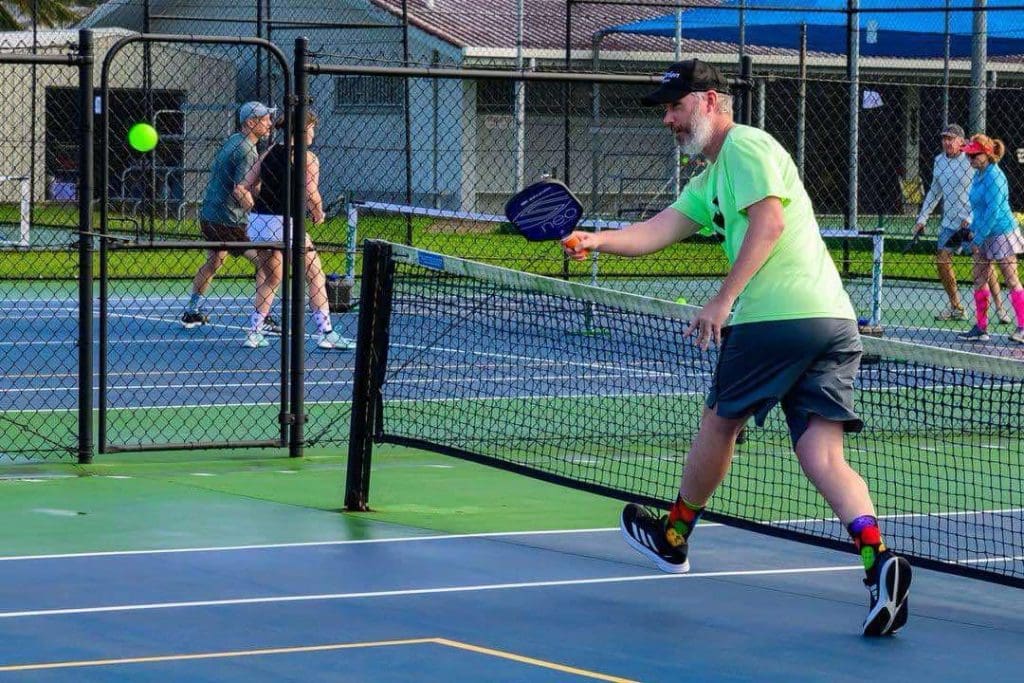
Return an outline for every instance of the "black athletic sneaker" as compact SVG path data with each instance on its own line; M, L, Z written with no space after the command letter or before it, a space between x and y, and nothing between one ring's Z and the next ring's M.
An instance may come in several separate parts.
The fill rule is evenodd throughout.
M264 334L279 336L282 334L282 329L280 324L272 315L267 315L264 320L262 328L260 331Z
M641 554L647 556L663 571L670 573L685 573L689 571L689 563L687 559L687 544L685 539L679 538L681 542L677 545L673 545L666 535L666 524L667 516L656 517L643 507L633 504L627 504L623 510L620 519L620 528L627 543Z
M181 320L182 326L187 329L192 329L203 325L209 322L209 317L205 314L199 311L194 311L186 310L183 314Z
M879 554L869 575L864 581L870 593L869 611L863 625L863 636L884 636L893 634L907 622L909 608L909 591L912 575L911 566L906 560L887 550Z
M956 335L960 340L973 342L976 341L989 341L990 337L986 330L981 328L976 324L969 331Z

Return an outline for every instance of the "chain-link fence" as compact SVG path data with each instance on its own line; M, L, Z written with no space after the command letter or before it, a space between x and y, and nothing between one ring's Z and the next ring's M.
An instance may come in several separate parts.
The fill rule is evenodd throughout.
M973 2L793 2L754 0L741 4L640 2L624 5L578 0L532 0L481 5L458 0L449 6L414 0L385 7L320 7L305 1L248 0L222 3L181 3L152 10L142 27L155 32L187 31L263 37L289 50L296 36L306 36L316 64L652 74L677 56L698 56L736 72L737 54L754 56L753 124L766 128L791 152L802 171L823 230L848 234L828 240L862 317L906 338L956 346L964 320L937 320L973 298L969 253L951 255L953 277L935 263L942 202L935 208L928 231L904 253L930 182L934 159L941 151L938 130L956 121L970 134L984 129L1007 142L1011 153L1002 166L1009 180L1011 207L1023 209L1020 167L1015 161L1020 54L1024 54L1024 32L1013 23L1021 11L991 3L977 13ZM321 186L329 201L359 201L358 239L377 236L475 258L500 259L516 267L593 279L601 284L664 297L702 301L713 291L713 281L697 282L724 274L725 261L713 248L686 255L672 252L630 263L603 257L596 264L565 265L556 254L515 259L479 237L507 230L493 221L511 190L545 172L569 181L593 217L630 222L668 206L702 160L681 158L654 112L638 106L638 85L538 83L482 78L454 81L362 74L316 75L309 84L313 106L322 119L316 147L325 164ZM342 255L351 227L332 222L311 231L329 271L343 277L354 272ZM273 70L260 61L245 74L250 92L273 91ZM110 26L131 3L109 3ZM851 234L885 231L884 253L875 236ZM441 209L457 213L431 216L424 209Z
M545 274L573 277L633 292L696 303L708 299L729 267L715 237L701 237L638 260L601 255L584 264L569 263L550 245L524 243L501 216L503 204L518 189L547 173L568 181L584 204L587 220L603 219L605 230L649 217L669 206L690 177L704 168L704 159L685 157L661 122L661 111L643 106L640 98L652 88L652 77L569 74L565 72L514 72L429 69L419 76L412 70L346 66L316 61L309 90L362 101L325 116L324 133L316 144L329 169L320 182L347 189L353 199L357 237L390 239L441 252ZM808 163L839 176L835 184L811 189L835 213L821 216L822 226L865 320L876 325L881 273L874 267L881 254L880 226L863 226L859 232L844 229L842 159L813 145ZM744 81L733 73L736 115L744 116ZM411 104L407 118L400 103L407 87ZM839 194L830 203L828 193Z
M565 264L556 250L520 243L501 220L501 206L516 189L546 173L568 180L585 205L588 218L627 222L651 216L670 204L690 176L701 169L704 160L682 157L660 122L660 112L640 106L644 85L593 81L569 85L496 78L494 74L468 74L464 79L405 77L383 73L325 73L339 56L320 53L310 91L334 106L319 146L339 171L321 180L347 190L358 205L358 238L377 237L537 272L589 279L603 285L660 297L700 303L713 294L728 265L720 251L702 240L638 260L601 256L586 265ZM936 261L946 201L930 207L931 223L917 240L912 239L932 177L936 156L945 154L940 137L947 123L960 122L970 136L979 89L963 73L949 79L911 64L896 69L866 68L853 79L825 68L800 77L799 69L755 61L752 122L776 136L798 164L822 229L861 317L870 328L882 327L889 336L946 346L1013 354L1013 345L980 346L958 338L968 328L972 297L970 245L951 251L952 277ZM1016 157L1021 89L1012 72L1000 78L990 76L984 86L987 114L985 129L1006 142L1009 153L1001 166L1008 178L1010 207L1024 207L1021 166ZM994 297L993 319L1008 333L1016 329L1016 318L1006 294ZM966 174L974 175L965 156L959 157ZM969 192L969 177L961 192Z
M670 35L631 37L611 29L624 22L661 16L666 8L647 4L629 14L602 14L596 4L573 3L569 69L559 47L566 3L526 4L521 61L513 37L486 49L452 49L468 19L431 9L412 1L408 26L393 11L331 11L318 16L312 4L230 3L160 6L147 17L150 30L224 33L219 41L184 43L136 40L113 59L100 107L107 152L100 191L104 259L96 259L104 352L97 359L107 417L101 441L110 447L284 441L296 400L310 402L303 438L313 443L342 441L338 417L346 412L350 358L319 348L328 328L317 314L326 297L335 336L356 335L351 305L360 241L379 237L460 256L690 303L706 301L729 267L714 237L701 237L643 259L602 256L581 264L567 262L549 245L527 244L511 233L500 212L513 191L547 173L568 181L592 218L608 229L648 217L667 206L705 160L682 155L655 111L638 101L676 47ZM809 29L808 51L800 52L799 26L786 47L756 44L766 35L752 18L743 52L753 57L749 106L736 110L777 138L798 163L828 243L861 317L893 337L1012 356L1002 336L980 347L957 338L971 323L974 299L969 248L956 247L936 262L949 202L931 202L927 196L945 156L940 135L949 122L1002 139L1008 151L999 165L1007 177L1009 207L1024 210L1020 61L1004 54L1016 32L989 33L992 55L972 73L971 40L951 32L951 57L886 58L870 45L894 43L864 10L858 68L847 50L825 51ZM76 392L80 394L73 348L61 357L20 343L24 336L72 339L77 269L79 173L75 79L71 68L6 63L0 204L7 311L18 323L4 329L10 381L6 421L17 420L18 440L35 430L49 438L75 428ZM211 251L200 216L217 154L239 127L238 110L248 100L285 110L292 104L287 83L293 40L308 34L308 108L319 117L310 146L318 165L317 194L303 199L321 213L306 224L315 252L267 248L278 257L227 258L207 290L194 284ZM680 55L700 54L737 78L736 44L693 35L679 43ZM301 289L277 288L272 305L257 290L261 259L281 262L279 279L304 280ZM204 422L254 404L266 413L254 427L234 420L222 436ZM153 151L135 151L124 142L128 127L142 121L154 126L160 139ZM1004 290L991 317L992 332L1015 329L1015 313ZM95 13L112 25L128 25L136 4L114 2ZM37 42L41 53L64 54L71 34L54 33ZM98 60L126 33L106 28L96 34ZM24 416L53 410L67 425L39 429ZM512 6L496 5L474 14L491 22L515 17ZM297 331L302 321L302 345L275 342L274 327ZM258 156L290 137L277 130L254 144ZM929 14L906 2L901 20L911 25ZM267 346L245 347L253 330L262 333ZM206 317L181 337L188 313ZM285 56L276 58L255 36L271 40ZM923 214L930 214L922 238L911 239ZM427 71L356 69L405 65ZM255 309L268 327L254 330ZM485 30L481 44L499 37Z
M78 188L92 186L76 172L87 145L62 145L63 140L79 140L84 123L79 79L92 68L90 48L59 41L42 43L34 54L22 49L0 51L0 101L5 111L0 120L0 295L2 302L0 333L0 460L24 458L70 459L80 452L81 358L77 341L91 311L80 309L78 286L84 246L86 263L91 244L79 245L80 212Z

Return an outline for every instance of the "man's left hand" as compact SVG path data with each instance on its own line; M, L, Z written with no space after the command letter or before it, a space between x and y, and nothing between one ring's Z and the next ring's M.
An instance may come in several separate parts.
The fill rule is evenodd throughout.
M706 351L712 342L719 347L721 343L721 331L724 324L731 312L733 302L719 295L717 295L706 303L685 331L686 335L696 334L696 343L701 349Z

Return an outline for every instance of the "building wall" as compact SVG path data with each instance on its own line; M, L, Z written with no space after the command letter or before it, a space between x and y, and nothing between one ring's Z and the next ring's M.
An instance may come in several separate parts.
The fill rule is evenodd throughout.
M313 149L321 159L321 191L328 203L345 193L362 198L405 202L405 118L401 99L396 106L352 106L338 99L338 77L320 76L310 78L312 108L321 120ZM278 22L375 24L386 28L298 27L264 24L262 36L269 37L284 53L291 69L295 39L301 36L309 39L309 46L322 64L398 65L402 63L402 30L396 17L357 0L325 4L308 0L275 1L272 19ZM453 82L439 82L440 106L436 115L433 109L434 89L431 81L412 81L410 87L414 202L433 201L433 197L457 198L462 183L457 118L447 104L461 87ZM154 24L153 31L203 33L214 35L255 36L256 28L254 8L201 6L184 1L161 3L160 15L203 15L209 19L159 19ZM237 101L279 99L284 79L277 68L250 58L237 59ZM410 62L454 66L460 62L460 50L415 28L410 30ZM227 23L219 19L244 19L245 23ZM392 79L392 89L401 83Z
M516 186L515 131L511 102L501 113L479 100L477 83L451 80L411 79L410 84L409 142L412 150L412 202L417 205L490 212L497 211ZM367 200L406 203L406 123L399 79L377 79L377 87L400 97L385 104L354 104L339 98L339 76L318 76L310 78L311 103L321 122L313 148L321 158L321 191L328 203L344 194ZM390 28L289 27L264 25L263 31L291 59L295 37L305 36L320 63L394 66L402 64L402 33L398 18L358 0L347 0L325 6L309 0L274 2L272 20L379 24ZM668 164L663 136L657 136L657 122L635 123L636 116L611 115L610 131L600 131L601 142L595 142L589 111L588 87L583 87L582 110L572 113L571 135L574 151L570 178L583 197L589 194L593 169L616 176L603 179L599 192L606 193L632 181L638 194L650 193L649 182L635 179L671 172L657 167ZM563 178L562 119L557 102L561 85L528 86L525 180L553 170ZM153 31L170 33L181 32L239 36L256 34L254 7L202 7L186 0L154 3L154 13L189 18L154 20ZM277 98L282 76L251 58L238 58L237 100ZM411 63L452 67L464 66L461 50L414 27L409 30ZM656 136L648 139L651 148L623 154L614 150L634 125L647 125ZM110 11L103 22L139 20L128 8Z
M47 145L46 115L47 89L52 88L78 88L77 68L58 66L37 66L36 73L34 134L31 114L33 101L31 67L0 63L0 175L28 175L34 151L36 162L36 178L34 194L37 199L46 197L50 180L44 174ZM212 140L225 137L232 120L230 112L208 111L209 106L222 100L222 92L234 92L235 70L232 62L203 51L172 45L153 45L151 56L153 89L183 90L186 101L197 108L188 115L191 129L209 131L211 140L198 140L186 146L186 166L207 166L217 145ZM111 64L109 85L112 89L141 88L143 84L143 50L134 44L117 55ZM104 57L115 42L122 37L122 33L100 32L95 37L96 60L93 80L99 97L101 68ZM111 112L111 136L125 135L132 121L118 120L115 112ZM14 184L0 184L0 201L15 201L16 191ZM62 47L52 47L41 51L60 54L67 51Z

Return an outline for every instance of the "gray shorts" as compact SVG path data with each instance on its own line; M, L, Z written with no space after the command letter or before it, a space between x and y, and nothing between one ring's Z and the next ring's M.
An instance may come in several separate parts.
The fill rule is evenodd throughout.
M853 407L853 384L860 365L863 349L856 321L824 317L734 325L725 329L712 387L706 400L706 406L722 417L731 418L754 416L758 425L762 427L770 409L780 402L785 415L794 447L807 428L812 415L843 423L846 432L859 432L864 426Z

